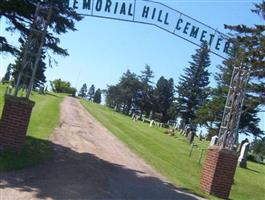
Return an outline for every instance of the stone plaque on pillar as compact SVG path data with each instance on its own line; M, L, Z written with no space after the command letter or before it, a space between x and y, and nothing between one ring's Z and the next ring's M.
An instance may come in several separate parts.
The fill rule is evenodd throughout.
M4 150L5 149L10 149L18 151L20 151L24 145L27 131L32 111L33 108L35 104L35 102L34 102L22 97L18 97L7 95L5 97L5 102L0 123L0 149Z

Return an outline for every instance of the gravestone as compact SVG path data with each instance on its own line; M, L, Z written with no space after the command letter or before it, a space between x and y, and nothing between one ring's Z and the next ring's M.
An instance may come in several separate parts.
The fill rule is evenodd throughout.
M247 157L249 149L249 143L244 143L241 149L240 155L238 159L238 163L240 167L245 168L247 167Z
M184 129L184 136L187 137L188 137L188 135L191 130L190 124L187 124Z
M237 152L239 152L240 153L243 145L244 143L248 143L249 142L247 138L242 141L241 142L237 150Z
M218 140L218 136L213 136L211 139L210 146L216 145Z
M192 144L194 140L195 134L195 132L191 131L189 131L187 139L190 144Z

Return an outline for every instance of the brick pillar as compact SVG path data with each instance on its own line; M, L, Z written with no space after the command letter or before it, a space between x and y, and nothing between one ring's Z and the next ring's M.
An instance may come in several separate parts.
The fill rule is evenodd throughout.
M235 152L224 149L220 150L218 146L211 146L207 151L206 160L205 160L202 172L202 176L200 182L200 186L201 190L210 194L218 197L224 199L228 199L229 195L233 182L234 175L236 170L238 157L236 153Z
M32 110L35 104L36 103L25 98L6 95L5 98L5 102L2 114L2 117L0 121L0 149L12 149L17 151L21 150L25 142L26 135L31 115Z

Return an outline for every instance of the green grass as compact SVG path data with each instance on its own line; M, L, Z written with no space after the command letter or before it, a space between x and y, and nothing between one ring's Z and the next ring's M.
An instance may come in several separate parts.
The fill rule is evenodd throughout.
M139 155L162 174L164 175L178 187L186 189L191 192L212 199L218 199L203 193L199 190L199 182L201 173L202 165L198 163L200 155L200 149L204 149L208 147L208 142L200 142L196 137L195 142L198 146L194 148L191 158L188 156L190 151L190 146L186 141L184 137L179 134L173 137L164 134L165 129L154 127L150 128L149 125L141 122L134 122L128 117L120 114L104 106L81 100L81 102L90 113L109 130L122 141L132 150ZM241 199L239 200L250 199L263 200L265 192L265 166L254 163L248 162L248 169L237 168L235 180L230 196L231 199ZM204 161L205 154L203 154L203 159Z
M17 153L16 152L8 151L0 152L0 171L5 171L21 169L30 166L34 165L46 159L50 158L53 154L51 144L48 139L54 128L58 125L59 121L59 105L65 95L61 94L54 94L40 95L34 92L30 99L36 102L33 110L29 126L25 145L21 152ZM0 113L2 113L4 102L4 97L5 85L0 85Z

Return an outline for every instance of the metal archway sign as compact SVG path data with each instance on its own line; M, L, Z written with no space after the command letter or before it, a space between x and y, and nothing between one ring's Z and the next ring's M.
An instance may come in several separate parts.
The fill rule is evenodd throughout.
M228 36L205 24L185 14L158 2L142 0L122 0L124 1L116 0L69 0L68 5L71 8L75 9L77 13L81 15L95 17L111 19L130 22L152 25L183 39L195 45L200 46L202 42L206 41L212 53L224 59L232 56L231 54L233 45Z
M76 10L79 14L88 16L112 19L132 22L153 25L187 41L199 46L206 41L211 52L224 59L231 57L230 53L234 47L229 37L205 24L198 21L184 14L161 3L150 1L124 0L120 1L116 0L69 0L68 6ZM234 67L222 121L219 133L219 147L221 150L226 149L233 151L233 145L236 140L238 132L238 127L243 103L246 85L249 78L249 71L243 68L241 58L239 64ZM231 188L236 167L237 160L237 156L225 151L214 150L208 155L204 166L201 184L201 189L222 198L227 199ZM19 73L19 77L17 81L14 96L16 97L19 90L24 69L32 69L32 74L26 97L28 100L32 89L36 71L45 39L47 31L52 14L53 7L52 3L47 7L42 7L38 2L33 22L30 29L30 34L27 39L26 46L22 61L22 69ZM28 125L28 119L21 125L24 127ZM41 11L46 12L45 16L41 15ZM17 118L14 118L14 124L17 124ZM26 129L23 133L24 138L26 134ZM221 185L221 187L216 188L215 185ZM219 179L224 176L227 178Z
M151 25L155 26L185 40L195 45L200 46L202 42L207 42L210 51L216 55L224 59L232 58L231 51L234 55L234 46L231 39L226 35L195 19L161 3L152 1L136 0L68 0L68 7L75 9L80 15L119 20ZM233 73L230 84L229 91L223 115L221 126L219 132L219 143L221 147L232 149L237 138L238 128L245 92L246 85L249 77L249 71L244 70L241 65L234 67ZM34 69L27 92L26 99L30 96L41 51L45 38L53 7L52 3L47 7L42 7L39 3L36 7L36 11L33 23L30 29L31 33L27 39L25 52L22 61L22 69L19 73L19 77L16 84L14 96L16 96L21 84L21 80L24 68ZM40 10L46 14L46 17L39 14ZM32 54L32 49L37 52Z
M197 46L201 46L201 42L207 42L210 51L214 54L224 59L235 57L235 46L233 43L231 38L215 29L181 12L159 2L147 0L69 0L68 5L69 7L74 9L78 14L86 16L110 19L145 24L152 25L183 39ZM222 122L219 130L218 143L221 148L226 148L232 150L235 143L238 137L238 129L243 103L245 94L245 90L249 77L249 70L243 69L242 65L234 67L233 73L231 79L229 90L223 114Z

